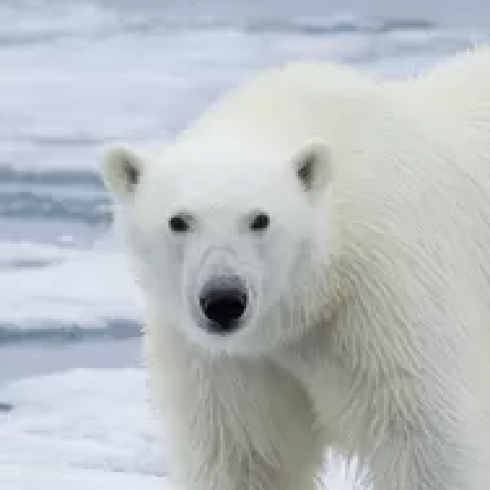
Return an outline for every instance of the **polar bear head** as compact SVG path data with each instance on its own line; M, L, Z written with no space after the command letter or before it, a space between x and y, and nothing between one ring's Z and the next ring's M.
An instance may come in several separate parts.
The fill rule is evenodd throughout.
M120 223L131 254L135 260L138 278L151 307L159 308L168 324L161 328L178 328L199 345L213 352L256 354L270 350L302 334L319 310L318 282L328 260L325 250L330 231L326 203L331 175L330 153L326 143L320 140L311 140L287 150L237 137L214 138L214 134L203 137L188 138L159 155L145 155L126 146L115 147L106 153L103 163L103 178L117 205L116 222Z

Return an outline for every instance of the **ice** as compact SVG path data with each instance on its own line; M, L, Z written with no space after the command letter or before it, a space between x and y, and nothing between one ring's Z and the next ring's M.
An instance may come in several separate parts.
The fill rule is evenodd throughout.
M5 26L0 37L0 62L2 69L0 80L0 140L0 160L12 167L38 170L53 168L65 171L84 169L95 170L100 148L107 142L123 139L164 143L167 138L182 127L224 89L257 69L300 57L344 60L398 75L426 65L437 56L444 55L486 36L480 31L446 28L416 20L406 22L344 16L326 10L321 17L288 17L281 11L252 10L249 14L232 14L230 9L207 12L193 6L190 13L179 9L122 9L72 0L68 2L27 2L20 8L15 4L0 5L0 14Z
M13 410L0 414L0 488L31 490L42 488L52 490L71 488L78 489L84 485L115 485L123 490L166 488L165 461L166 441L155 412L150 411L144 371L140 369L128 368L124 369L75 369L45 376L38 376L9 382L0 387L1 400L13 404ZM353 466L336 459L323 478L332 490L363 490L354 479Z
M12 411L0 414L0 488L31 490L42 488L48 490L85 489L89 484L97 488L117 488L131 490L165 488L159 430L148 409L144 393L144 377L141 371L133 369L114 370L74 370L60 374L21 380L0 387L0 396L14 406Z
M0 464L0 485L9 490L86 490L90 488L96 490L117 488L119 490L171 490L171 485L166 481L159 478L143 475L137 475L126 473L118 473L103 471L69 469L65 468L51 468L32 466L27 467L20 465Z
M101 248L85 249L78 249L30 244L0 243L0 333L0 337L12 335L17 331L64 329L104 329L113 325L114 333L117 337L117 324L122 322L120 335L126 334L124 327L136 322L140 313L138 305L138 291L129 270L125 257L120 253Z
M14 406L13 410L0 416L0 463L9 463L60 467L67 466L82 468L149 474L160 474L162 467L158 436L161 431L153 419L146 397L143 371L128 368L124 369L76 369L43 377L28 378L12 382L2 387L1 398Z
M11 413L0 415L0 488L29 490L34 489L58 490L70 488L74 490L92 485L96 488L120 488L126 490L145 488L165 488L163 478L155 476L159 456L153 435L158 431L150 429L141 391L141 374L135 371L120 370L116 372L92 371L75 371L61 375L37 379L30 379L9 385L1 390L2 396L8 398L15 408Z

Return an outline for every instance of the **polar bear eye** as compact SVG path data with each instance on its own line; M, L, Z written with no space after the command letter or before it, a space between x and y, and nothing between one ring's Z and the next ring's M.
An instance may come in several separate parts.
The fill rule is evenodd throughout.
M262 212L258 212L253 218L250 224L250 229L253 231L260 231L264 230L269 226L270 220L269 216Z
M190 217L184 214L179 214L172 216L169 220L169 226L171 230L175 233L183 233L188 231L190 227Z

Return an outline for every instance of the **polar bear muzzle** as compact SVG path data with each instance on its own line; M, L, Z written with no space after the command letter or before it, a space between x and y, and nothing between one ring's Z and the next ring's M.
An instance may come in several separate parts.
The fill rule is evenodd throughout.
M210 280L204 285L199 298L199 305L206 322L205 328L210 332L220 334L228 334L238 329L247 309L248 301L247 289L240 278L236 276L228 276L214 278Z

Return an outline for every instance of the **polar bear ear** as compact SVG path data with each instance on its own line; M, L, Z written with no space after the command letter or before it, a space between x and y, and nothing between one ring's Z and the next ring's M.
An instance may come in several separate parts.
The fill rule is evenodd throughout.
M128 146L117 146L108 150L103 157L102 161L101 170L102 178L107 189L117 198L124 198L134 193L140 181L144 169L145 163L142 156Z
M316 139L303 144L301 148L297 151L293 157L293 163L297 178L305 191L311 192L320 190L330 182L332 170L332 163L330 150L328 145L324 140Z

